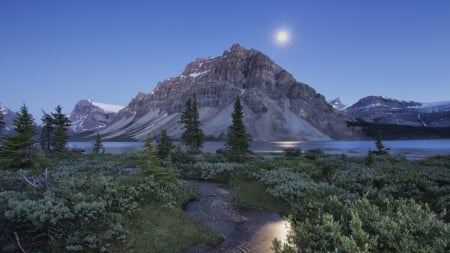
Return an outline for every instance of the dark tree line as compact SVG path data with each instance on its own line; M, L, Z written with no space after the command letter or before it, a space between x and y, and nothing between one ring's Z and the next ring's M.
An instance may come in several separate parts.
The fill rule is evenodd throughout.
M37 133L37 128L33 116L29 113L26 105L24 104L20 109L13 122L13 126L14 134L2 136L0 147L0 168L8 168L12 169L25 168L29 168L33 167L33 163L37 155L36 144L37 143L35 137ZM64 151L67 141L67 129L70 125L69 119L61 112L62 108L58 105L55 110L57 112L50 114L44 113L42 120L44 125L41 131L40 139L42 151Z
M376 138L379 132L383 132L383 138L392 140L397 139L415 139L444 138L450 138L450 127L431 127L415 126L403 125L387 124L383 124L368 122L358 119L357 121L351 122L347 122L348 127L360 127L366 136L372 138Z
M41 133L41 146L42 150L47 151L52 151L61 152L65 150L66 143L68 137L66 133L68 128L70 125L70 120L62 112L62 107L58 105L55 109L55 113L48 114L44 112L44 116L42 117L43 127Z

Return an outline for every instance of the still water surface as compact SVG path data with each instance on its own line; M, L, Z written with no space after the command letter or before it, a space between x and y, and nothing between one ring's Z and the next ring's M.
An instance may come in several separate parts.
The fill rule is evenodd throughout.
M376 149L374 141L285 141L280 141L276 142L251 142L251 148L255 153L270 154L282 153L287 148L298 148L304 151L319 149L328 154L344 154L354 156L361 156L366 155L368 151ZM383 144L390 149L390 153L395 154L400 154L412 159L422 158L434 155L450 154L450 139L439 139L437 140L405 140L383 141ZM115 154L134 152L143 149L144 142L103 142L105 148L105 152ZM224 148L224 141L207 141L204 145L203 152L208 152L213 153L218 149ZM85 152L90 152L92 148L93 142L68 142L68 148L76 148L85 150ZM180 144L175 142L176 146Z

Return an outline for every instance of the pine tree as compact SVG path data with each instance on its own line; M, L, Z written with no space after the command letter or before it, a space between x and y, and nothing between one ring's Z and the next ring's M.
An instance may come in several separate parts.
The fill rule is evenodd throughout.
M232 114L232 125L228 128L227 141L225 145L229 158L233 161L239 162L245 160L245 155L249 153L249 137L246 131L245 126L243 122L243 109L239 97L237 97L234 104L234 110Z
M57 151L58 152L64 151L66 146L68 136L67 136L66 132L68 128L70 125L70 121L65 114L62 113L62 108L59 104L55 109L56 113L52 113L53 121L53 122L55 129L54 134L52 140L52 144L53 150Z
M143 156L141 167L141 173L146 176L152 176L156 179L161 179L159 178L163 177L163 173L161 169L161 163L159 159L157 157L155 149L152 143L152 139L150 135L148 135L145 141L144 147Z
M194 153L200 153L203 146L204 140L205 137L202 129L201 128L201 123L199 118L198 107L196 96L195 93L193 97L192 108L192 125L193 133Z
M182 143L187 147L190 153L196 154L200 153L203 146L204 140L204 135L199 118L199 113L198 113L196 96L194 95L193 100L189 98L186 103L186 107L181 116L180 121L183 125L184 132L182 133L181 138Z
M159 136L157 137L156 141L158 145L157 150L158 148L157 155L159 159L167 161L168 157L169 156L171 151L174 147L171 137L168 135L166 130L163 130Z
M54 129L53 122L53 116L45 112L43 112L42 122L43 124L41 131L40 139L41 145L41 150L49 152L51 149L51 140Z
M98 132L96 135L96 138L92 148L92 153L98 154L98 152L99 154L101 150L103 154L105 151L101 138L100 134Z
M0 154L1 159L0 162L0 167L5 168L31 168L33 165L33 159L35 154L34 149L34 142L33 138L36 132L36 128L33 117L28 111L28 109L25 104L21 108L13 122L13 127L16 134L5 136L3 141L3 145Z
M175 166L172 160L172 157L170 153L169 154L167 158L167 166L166 164L167 176L166 174L167 181L172 182L176 181L178 178L178 174Z
M378 131L377 134L376 140L375 144L377 148L377 151L374 151L375 154L380 155L386 155L388 153L387 150L382 142L382 135L381 131Z
M41 146L42 150L47 151L55 151L59 152L64 151L67 141L67 130L70 125L70 120L62 112L62 107L58 105L54 110L57 112L49 114L45 112L42 118L43 125L40 138L41 140Z

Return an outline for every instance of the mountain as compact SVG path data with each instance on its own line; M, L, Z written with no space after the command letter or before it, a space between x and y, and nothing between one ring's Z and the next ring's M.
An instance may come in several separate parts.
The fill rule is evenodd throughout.
M450 127L450 102L429 103L425 103L410 101L403 101L377 96L369 96L359 100L359 101L344 110L346 112L357 118L360 118L366 121L381 124L390 124L414 126L439 127Z
M123 110L119 111L112 123L99 132L106 138L144 140L148 134L158 134L165 129L171 136L179 136L182 130L179 120L187 99L196 95L202 128L207 136L221 137L226 136L227 129L231 124L231 114L233 110L233 104L237 96L241 98L244 114L244 121L247 131L254 140L270 141L283 140L313 140L346 139L355 137L355 132L346 126L346 121L353 119L346 114L338 111L328 104L325 98L308 85L296 81L292 75L272 61L269 57L254 49L247 50L236 43L220 57L199 58L187 65L181 75L167 79L158 83L155 89L149 94L139 92Z
M13 130L13 122L16 115L14 112L6 107L0 107L0 111L3 115L3 120L5 124L3 129L1 129L2 134L3 133L7 133Z
M340 98L336 98L327 102L335 109L337 110L341 110L346 107L345 106L341 101Z
M91 100L80 100L75 106L72 112L68 116L71 122L71 131L74 133L78 133L96 131L103 128L108 124L112 122L113 118L116 116L117 112L121 110L124 106L113 105L95 102Z

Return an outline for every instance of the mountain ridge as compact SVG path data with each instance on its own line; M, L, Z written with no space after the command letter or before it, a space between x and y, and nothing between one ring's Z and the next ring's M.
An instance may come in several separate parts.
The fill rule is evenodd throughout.
M266 55L254 49L245 49L240 44L235 44L220 56L205 58L198 58L186 66L181 75L168 78L158 83L151 93L138 93L125 108L118 112L111 124L100 131L107 138L128 138L142 140L149 134L157 134L164 129L174 136L178 136L181 132L181 126L178 121L187 99L195 94L197 98L200 117L206 135L218 137L226 134L227 129L231 122L232 105L236 96L240 96L244 111L244 120L247 130L254 140L321 140L354 138L356 133L351 129L347 128L346 121L353 118L334 109L326 102L324 97L308 85L296 81L292 75L274 62Z
M411 101L404 101L378 96L369 96L362 98L354 104L344 109L344 111L356 117L369 122L383 124L391 124L412 126L439 127L450 127L450 102L444 102L426 103Z

